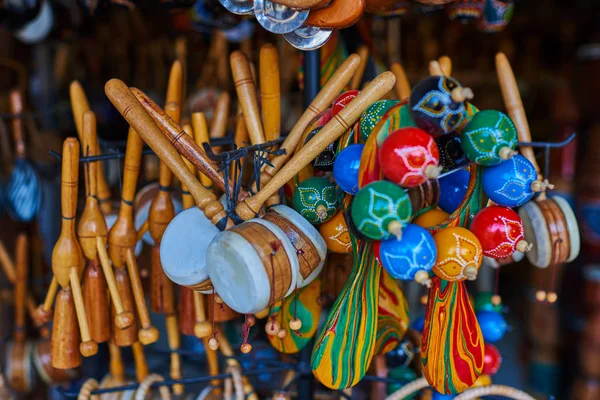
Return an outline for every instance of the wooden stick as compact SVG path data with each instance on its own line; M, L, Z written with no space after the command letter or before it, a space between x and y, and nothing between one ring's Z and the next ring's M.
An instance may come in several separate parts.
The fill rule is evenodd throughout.
M260 120L260 115L258 109L255 86L248 60L245 54L240 51L233 51L230 56L230 62L235 86L239 102L243 112L251 143L258 144L265 142L265 135Z
M137 312L140 320L141 328L138 333L139 340L142 344L147 345L155 342L158 340L159 334L157 328L151 325L151 323L147 307L138 268L133 249L130 248L126 250L126 263L130 279L131 286L134 297Z
M15 159L25 159L26 153L26 149L24 136L23 121L21 118L12 118L11 125L15 150ZM21 93L17 90L10 91L10 112L13 114L21 114L24 110L23 101Z
M7 278L10 283L15 284L16 282L16 268L2 241L0 239L0 265ZM39 327L36 316L36 304L33 296L28 291L26 294L26 299L25 301L27 312L34 323L37 327ZM49 321L43 322L45 323Z
M91 356L97 353L98 347L96 342L91 337L89 329L85 306L84 305L82 292L80 284L80 277L76 268L71 268L69 272L70 283L78 321L79 328L81 336L80 352L85 357Z
M210 130L210 138L222 138L226 136L227 121L228 121L230 105L231 100L229 94L226 92L222 92L219 96L215 108Z
M280 85L280 76L279 57L277 49L273 44L266 44L261 47L259 67L260 69L260 88L261 96L262 118L264 129L265 139L268 141L274 140L280 137L281 122Z
M438 60L438 62L441 68L442 72L444 76L451 76L452 70L452 62L450 58L448 56L444 55L445 56L441 56Z
M360 58L360 63L353 76L350 85L350 90L355 90L360 89L360 84L363 78L364 72L365 71L369 56L369 48L365 45L361 45L357 51Z
M53 276L49 287L44 301L36 310L34 320L37 327L41 326L49 322L52 316L52 306L54 302L56 295L58 291L58 282L55 276Z
M393 63L390 68L396 77L395 90L398 100L402 101L406 100L410 97L411 89L410 84L406 75L404 69L401 64L397 63Z
M208 343L209 339L210 338L206 337L202 339L205 350L208 366L208 371L210 376L219 375L219 365L217 351L210 349ZM218 389L219 394L220 390L221 381L217 379L215 380L211 380L211 385Z
M429 62L429 74L432 76L443 76L444 74L440 65L438 61L434 60Z
M129 276L126 268L118 268L114 270L116 286L119 294L122 300L124 310L131 312L134 317L134 322L137 321L135 310L135 302L131 288ZM113 339L116 345L121 347L134 345L132 344L137 341L138 331L138 324L136 322L126 328L119 328L115 326L113 330ZM116 317L116 309L113 305L112 312Z
M187 168L173 146L161 132L151 118L124 83L113 78L106 84L105 91L113 104L129 123L141 132L146 142L169 167L183 184L187 186L198 206L213 223L221 229L233 226L233 222L228 218L222 206L213 193L204 188Z
M180 338L178 328L177 317L175 313L167 315L165 320L166 324L167 335L169 348L172 350L178 350L180 347ZM176 352L171 352L170 357L170 377L175 380L180 379L183 377L181 370L181 364L180 355ZM176 395L179 395L183 394L185 390L183 385L179 384L177 385L173 385L173 390Z
M191 119L193 134L193 138L198 148L203 152L202 143L209 143L209 138L207 126L206 119L203 113L198 112L192 114ZM207 175L200 171L198 171L201 184L208 189L212 188L213 182ZM212 164L212 161L208 161Z
M109 349L109 360L110 358L109 366L109 370L113 380L115 383L120 384L124 383L124 377L125 373L122 358L121 352L119 348L113 341L109 341L108 347Z
M15 298L15 341L21 343L25 341L26 334L25 325L25 303L27 290L28 268L28 239L26 234L22 233L17 236L16 243L16 265Z
M110 301L106 281L97 257L93 260L88 260L83 276L82 292L84 305L88 319L88 323L91 338L97 343L102 343L107 341L111 338L110 305Z
M200 171L210 178L221 190L225 191L225 182L223 177L217 170L217 168L211 160L205 155L204 150L199 147L192 139L187 136L181 127L180 127L171 119L153 102L143 92L133 87L131 91L151 117L174 147Z
M242 219L247 220L253 218L259 211L264 202L303 168L309 163L324 149L357 121L363 111L370 105L384 96L393 86L395 82L395 75L389 71L381 74L372 81L343 109L330 121L323 127L318 135L312 139L309 146L304 146L279 172L275 177L271 180L255 195L247 198L236 206L236 212Z
M142 344L137 341L132 344L132 348L134 359L135 368L136 374L136 378L138 382L142 382L149 374L149 371L145 355Z
M361 58L355 54L351 54L340 66L311 103L301 116L286 138L280 148L286 150L284 154L274 157L271 161L272 167L265 164L262 169L261 176L261 186L266 185L271 178L278 172L292 155L305 129L313 119L331 105L331 104L350 80L358 67Z

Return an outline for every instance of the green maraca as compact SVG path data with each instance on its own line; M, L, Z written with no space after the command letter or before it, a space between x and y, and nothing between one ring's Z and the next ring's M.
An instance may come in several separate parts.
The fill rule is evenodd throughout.
M462 148L469 159L483 166L490 166L499 164L517 154L515 150L517 143L517 133L514 125L510 118L505 114L501 112L493 110L484 110L477 113L472 117L462 133Z
M401 187L391 182L380 180L371 183L363 187L356 195L352 204L351 213L352 219L357 229L365 236L374 240L384 240L396 236L399 240L401 237L402 227L406 225L410 219L412 211L411 203L408 195Z
M293 208L312 224L320 224L332 218L336 212L338 205L338 198L335 184L324 178L320 177L312 177L301 182L297 187L293 197Z

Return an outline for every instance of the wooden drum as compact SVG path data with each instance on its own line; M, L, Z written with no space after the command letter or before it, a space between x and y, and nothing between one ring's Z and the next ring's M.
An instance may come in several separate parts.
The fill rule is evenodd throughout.
M212 285L209 279L206 260L206 252L211 241L219 234L219 230L204 214L198 207L192 207L181 212L170 222L165 231L160 246L160 257L163 270L167 277L175 283L207 294L212 292Z
M580 236L577 221L573 212L567 201L557 195L552 198L540 201L531 201L522 206L518 211L523 223L526 241L534 244L532 250L527 252L527 258L534 265L540 268L545 268L549 266L572 261L576 258L580 250Z
M32 366L32 343L27 341L23 342L12 341L7 343L6 352L7 356L6 361L6 376L11 387L16 391L20 393L28 393L34 388L35 378L35 372Z
M33 360L36 370L40 377L47 385L51 385L68 382L78 377L79 373L79 369L58 369L53 367L51 363L50 350L50 341L43 339L36 342L33 352Z
M256 218L245 222L227 231L220 232L209 245L207 250L206 261L210 278L216 291L227 305L237 312L245 314L258 312L291 294L296 287L299 273L299 264L295 249L283 230L273 223L263 219Z

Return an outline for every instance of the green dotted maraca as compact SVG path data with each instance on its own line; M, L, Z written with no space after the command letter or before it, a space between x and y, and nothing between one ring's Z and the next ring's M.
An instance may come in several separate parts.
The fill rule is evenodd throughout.
M314 177L305 180L298 185L293 197L293 208L312 224L319 224L328 220L333 217L336 212L338 204L338 198L335 184L324 178L318 177Z
M491 166L499 164L503 161L509 159L516 154L517 136L516 128L511 120L508 116L501 112L493 110L486 110L475 113L465 128L462 133L462 147L469 159L483 166Z
M401 238L401 229L409 222L412 211L410 200L406 192L399 186L391 182L382 180L373 182L365 186L357 193L352 204L351 213L352 219L357 229L365 236L374 240L385 240L394 236Z

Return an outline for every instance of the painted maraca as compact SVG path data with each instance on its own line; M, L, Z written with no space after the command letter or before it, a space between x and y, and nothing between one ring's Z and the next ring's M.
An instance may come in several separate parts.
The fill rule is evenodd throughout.
M467 23L471 21L475 20L481 17L485 4L485 0L456 0L446 6L447 16L452 20L457 20L463 23Z
M294 209L311 223L318 224L326 221L332 217L335 213L338 205L335 185L327 179L319 177L313 177L301 182L297 187L293 199Z
M350 235L343 211L339 211L330 219L319 226L319 231L327 246L327 249L335 253L350 253L352 249Z
M400 187L388 181L377 181L369 184L362 188L355 197L352 203L351 214L353 222L360 233L373 240L383 240L388 239L394 236L401 238L402 229L409 221L412 211L410 200L405 191Z
M484 255L496 259L507 257L511 255L516 251L525 252L531 249L532 245L525 241L522 221L518 214L510 208L499 206L491 206L483 209L474 217L469 228L477 237L481 243Z
M508 329L507 323L502 315L493 311L482 311L476 314L477 319L480 325L483 337L486 343L495 343L503 338Z
M331 109L332 109L332 114L335 115L339 113L339 112L357 96L360 91L358 90L350 90L341 94L333 101Z
M547 180L542 181L538 180L538 175L534 166L528 159L521 155L516 155L510 159L502 162L500 164L486 168L483 173L483 187L485 192L491 200L497 204L509 207L517 207L523 205L532 198L535 192L544 192L547 188L552 189L553 185L549 184Z
M436 209L431 209L419 214L413 221L414 224L424 228L429 228L437 225L442 223L449 217L449 213L442 210Z
M437 259L433 269L434 273L441 278L450 281L475 280L482 261L482 248L479 239L471 232L465 228L457 227L448 227L439 231L433 236L437 247Z
M332 171L334 163L336 142L334 141L327 146L311 163L315 169L322 171ZM321 129L321 127L318 127L309 132L305 140L305 144L307 143L317 135Z
M371 133L374 128L379 121L386 113L390 108L399 103L399 101L393 100L381 100L376 102L369 106L361 116L359 120L360 140L363 144L367 140Z
M513 123L507 115L501 112L493 110L485 110L479 112L472 117L462 133L462 147L468 158L480 165L487 166L497 165L503 161L511 158L518 153L514 150L517 144L517 134L516 129Z
M453 169L465 165L469 162L469 159L463 150L462 145L462 140L458 133L454 132L442 136L438 136L435 140L439 150L439 155L440 165L446 170Z
M457 209L466 195L470 177L469 171L463 169L455 172L440 179L439 178L440 195L438 206L444 211L451 214Z
M462 87L457 81L452 78L443 76L429 76L420 81L413 89L410 96L409 103L411 115L418 127L432 134L443 134L452 132L462 121L466 114L465 101L471 99L473 95L472 91L468 88Z
M478 20L476 26L478 30L485 32L499 32L505 29L505 28L512 19L514 12L514 0L485 0L485 5L482 16Z
M488 375L493 375L497 372L500 367L502 363L502 357L497 347L490 343L484 343L484 364L483 368L482 373Z
M414 224L407 224L402 231L402 237L400 240L393 238L375 244L374 249L379 261L392 277L403 280L414 280L419 283L426 285L430 284L429 273L436 261L436 244L432 236L426 229Z
M420 129L416 128L403 128L394 132L387 137L379 150L379 159L384 175L390 180L404 187L414 187L420 185L428 179L434 179L440 174L439 161L439 150L432 136Z
M347 147L336 156L333 168L333 175L337 185L345 192L354 196L358 191L358 177L362 152L365 146L361 144L355 144Z

